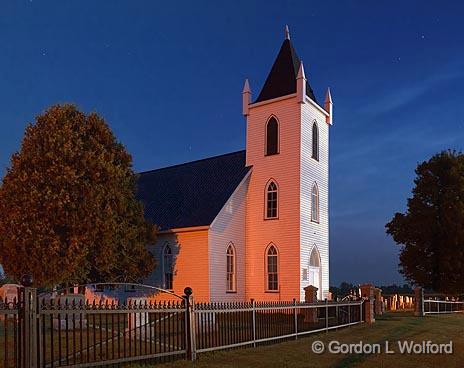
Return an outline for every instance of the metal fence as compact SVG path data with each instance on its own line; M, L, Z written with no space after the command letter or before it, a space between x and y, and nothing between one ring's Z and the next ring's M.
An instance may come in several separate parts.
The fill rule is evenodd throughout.
M115 365L138 361L156 362L177 359L195 359L196 353L271 343L278 340L293 339L308 334L356 324L363 321L363 301L303 303L295 302L194 303L190 294L177 300L155 301L143 297L121 303L117 300L92 302L82 300L69 302L73 297L57 298L45 298L37 295L36 289L22 286L19 290L19 300L0 302L0 368L15 367L19 368L84 367Z
M193 310L195 325L195 332L194 351L198 353L222 349L234 348L241 346L255 346L259 344L283 339L296 338L303 335L332 329L357 324L363 321L363 301L306 303L294 302L261 302L239 303L204 303L196 304Z
M185 342L186 307L184 302L145 302L141 301L127 304L108 303L92 304L86 303L70 304L45 304L41 305L38 315L40 347L38 358L40 367L85 367L94 366L98 363L112 364L140 360L145 360L171 356L185 356L186 351Z
M424 309L424 314L443 314L456 313L460 313L464 312L464 302L462 301L443 300L431 299L424 299L423 302Z
M19 307L16 298L12 300L5 299L4 301L0 301L0 367L17 367L22 358L20 355L22 349L20 349L22 342L20 331Z

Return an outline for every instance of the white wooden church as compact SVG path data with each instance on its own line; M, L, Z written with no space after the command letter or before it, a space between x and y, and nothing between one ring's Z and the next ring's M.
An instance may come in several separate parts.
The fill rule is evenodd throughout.
M138 196L144 203L146 217L160 228L157 243L148 247L156 255L158 266L146 282L181 294L185 286L191 286L197 301L231 301L304 299L304 288L310 284L318 287L318 297L322 299L328 297L329 283L329 132L333 117L331 96L329 89L322 105L316 98L303 65L291 42L287 27L285 38L266 80L257 96L253 97L247 79L242 94L244 115L246 122L246 150L141 173L138 183Z

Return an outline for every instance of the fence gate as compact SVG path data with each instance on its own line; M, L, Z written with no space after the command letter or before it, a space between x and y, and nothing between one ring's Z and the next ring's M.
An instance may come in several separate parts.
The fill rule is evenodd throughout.
M37 295L37 290L30 287L21 287L18 291L18 301L0 303L1 349L5 351L0 367L31 368L66 367L87 367L141 361L166 361L179 357L186 358L190 352L187 342L187 332L189 321L189 298L179 296L150 286L134 284L117 284L125 288L124 299L119 292L104 294L86 286L80 290L85 290L85 294L60 294L60 293ZM149 297L143 289L154 290Z

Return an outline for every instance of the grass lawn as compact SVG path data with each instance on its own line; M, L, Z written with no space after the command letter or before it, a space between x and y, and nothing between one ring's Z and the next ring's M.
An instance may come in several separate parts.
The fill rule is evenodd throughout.
M397 368L408 367L464 367L464 314L429 316L423 318L415 317L410 312L391 312L377 319L376 323L372 325L364 324L329 332L312 335L294 340L261 347L211 353L200 354L196 362L181 361L155 366L167 368L197 367L195 368L224 367L356 367L368 368L373 367ZM365 343L382 343L382 353L369 355L357 354L333 354L326 352L319 355L312 352L311 347L312 341L321 340L326 344L331 341L336 340L342 343L357 343L361 340ZM453 340L453 355L441 354L435 355L399 354L397 342L403 340L418 342L430 340L435 343L446 343ZM395 350L396 354L385 354L384 349L384 341L389 341L391 350Z

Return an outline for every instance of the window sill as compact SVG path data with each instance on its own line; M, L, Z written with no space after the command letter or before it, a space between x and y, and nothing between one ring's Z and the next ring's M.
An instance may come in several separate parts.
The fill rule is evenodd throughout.
M276 153L268 154L263 155L266 157L268 157L278 155L281 153L279 152Z
M265 293L280 293L280 291L278 290L266 290Z
M226 291L227 294L235 294L238 292L236 291Z
M272 220L277 220L280 218L278 217L265 217L264 219L265 221Z

